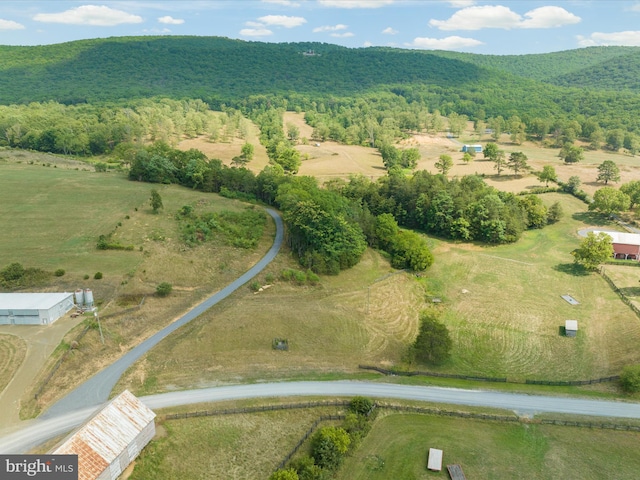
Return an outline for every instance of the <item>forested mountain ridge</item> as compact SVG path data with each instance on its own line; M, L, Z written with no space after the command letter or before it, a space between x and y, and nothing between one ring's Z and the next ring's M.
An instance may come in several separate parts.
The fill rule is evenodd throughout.
M434 51L433 53L442 57L455 59L483 67L508 72L517 76L564 86L574 86L581 87L587 85L597 89L620 90L619 83L589 84L587 80L591 73L599 71L606 65L621 63L629 68L627 76L631 79L640 67L640 60L637 56L640 52L637 47L625 47L611 46L609 47L592 47L541 54L517 55L485 55L445 51ZM576 82L571 82L572 76L576 76ZM632 64L638 61L638 65Z
M496 79L497 73L454 59L448 59L418 51L387 51L372 49L353 49L318 43L272 44L260 42L247 42L214 37L138 37L84 41L37 47L0 47L0 102L4 104L51 100L67 103L104 101L145 96L196 97L210 100L217 98L224 102L254 94L285 94L291 92L314 95L330 95L347 96L373 89L380 85L419 83L441 86L484 83ZM308 51L314 51L315 55L303 55Z
M178 99L201 99L217 111L225 105L248 111L276 106L291 109L338 109L340 105L351 105L357 97L376 102L385 97L417 104L431 112L437 110L444 115L454 112L473 120L518 115L526 122L536 118L596 118L602 128L640 131L640 92L633 91L640 65L638 49L627 47L599 47L547 54L503 57L378 47L353 49L324 43L276 43L253 42L217 37L147 36L85 40L53 45L29 47L0 46L0 104L8 105L50 101L68 104L127 102L140 98L163 97ZM614 61L620 67L616 76L607 75ZM616 91L610 88L612 83L627 88ZM551 75L566 86L553 85Z

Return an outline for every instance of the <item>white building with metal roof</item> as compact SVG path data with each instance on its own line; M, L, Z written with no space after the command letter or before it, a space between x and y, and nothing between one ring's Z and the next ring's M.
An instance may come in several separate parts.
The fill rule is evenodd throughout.
M155 413L126 389L110 402L81 427L59 447L51 454L78 454L78 480L115 480L139 454L155 435Z
M53 323L74 307L73 293L0 293L0 325L6 324L13 325L45 325Z

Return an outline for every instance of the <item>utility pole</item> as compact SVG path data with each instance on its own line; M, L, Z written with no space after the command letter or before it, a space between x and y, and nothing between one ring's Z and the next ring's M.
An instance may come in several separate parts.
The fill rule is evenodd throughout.
M102 344L104 345L104 339L99 318L97 311L94 311L94 316L97 321L99 328L100 335Z

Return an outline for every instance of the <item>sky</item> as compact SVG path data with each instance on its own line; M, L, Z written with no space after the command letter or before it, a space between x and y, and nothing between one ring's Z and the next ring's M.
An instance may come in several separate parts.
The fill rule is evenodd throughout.
M374 46L387 46L410 49L440 49L484 54L511 55L552 52L601 45L640 46L640 0L558 0L542 1L506 0L489 2L473 0L196 0L62 1L0 0L0 45L44 45L83 39L125 36L170 35L220 36L236 39L277 43L309 41L329 43L354 48Z

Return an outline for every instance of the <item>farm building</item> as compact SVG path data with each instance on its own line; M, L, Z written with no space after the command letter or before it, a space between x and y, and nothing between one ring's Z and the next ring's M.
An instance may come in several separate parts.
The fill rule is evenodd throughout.
M0 293L0 325L4 324L13 325L45 325L53 323L74 307L73 293Z
M135 396L126 390L110 402L81 427L59 447L51 454L78 454L78 480L115 480L139 454L155 434L154 412L147 407Z
M470 145L464 144L461 150L463 152L473 151L479 153L483 151L482 145L478 144Z
M430 448L429 451L427 469L434 471L441 471L442 469L443 451L439 449Z
M596 235L600 233L605 233L611 237L614 250L614 258L640 261L640 234L627 233L623 232L599 231L592 232Z
M575 320L566 320L565 325L565 335L568 337L575 337L577 334L578 326L578 322Z

